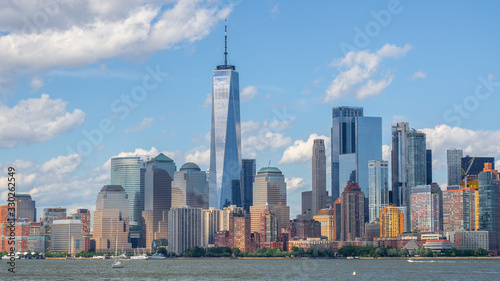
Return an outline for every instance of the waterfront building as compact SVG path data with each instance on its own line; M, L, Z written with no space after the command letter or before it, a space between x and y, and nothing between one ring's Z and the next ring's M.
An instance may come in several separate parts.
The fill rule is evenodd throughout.
M460 181L462 177L461 158L462 160L463 154L463 150L459 149L448 149L447 152L447 171L448 179L447 183L448 187L451 186L455 186L460 184Z
M180 208L176 207L172 207L168 214L168 251L177 254L183 253L186 249L198 246L203 246L202 239L203 235L202 212L201 208L184 207Z
M29 194L22 194L16 193L15 200L15 204L16 208L15 213L15 219L28 219L30 223L31 222L36 222L36 204L35 202Z
M323 139L316 139L313 141L312 162L312 215L316 215L318 211L326 207L326 199L327 195L326 186L326 162L325 145Z
M242 252L250 250L251 242L251 223L250 214L240 210L236 213L231 213L229 219L229 248L239 248Z
M205 209L201 212L203 212L203 246L208 247L215 244L215 236L217 232L221 231L223 223L222 224L223 215L223 211L212 207L208 208L210 209Z
M388 170L388 162L383 160L372 160L368 162L369 171L369 220L372 221L380 217L380 211L389 205L389 190L388 183L389 185Z
M380 236L380 227L381 229L380 219L378 218L374 220L373 220L370 222L365 223L365 241L373 241L375 237L376 238L379 238Z
M260 242L272 242L277 241L279 231L278 226L278 220L276 215L271 213L267 208L262 215L260 217Z
M388 206L382 210L381 209L380 216L380 237L387 238L396 238L400 234L404 232L404 213L401 209L396 206Z
M417 229L423 232L441 232L443 228L442 193L440 187L434 184L432 185L420 185L412 188L411 201L411 230Z
M145 164L140 157L113 157L111 160L111 185L121 185L127 194L129 202L129 224L131 241L134 247L137 247L139 242L141 231L141 222L142 212L144 209L144 199L145 177Z
M354 241L358 238L364 238L364 226L365 222L364 217L364 209L365 205L364 201L365 199L364 194L361 189L357 183L351 182L346 187L343 192L341 196L341 226L340 241Z
M325 237L329 240L335 240L335 211L332 207L332 209L325 209L319 210L317 214L312 218L316 221L320 223L321 227L321 237Z
M67 212L66 208L56 207L58 208L44 208L43 211L43 218L42 216L44 230L44 234L45 234L50 236L51 232L51 226L54 220L63 220L67 218Z
M499 250L499 237L500 209L499 205L500 189L500 182L498 179L498 172L493 172L490 165L484 167L486 171L479 173L478 178L479 184L478 188L479 198L479 230L489 231L491 233L489 238L490 242L489 250Z
M209 205L209 184L206 173L200 169L198 165L188 162L183 165L178 172L175 172L174 176L174 180L172 183L172 207L180 208L185 206L195 208L208 209Z
M457 190L449 190L443 191L443 231L447 232L447 231L451 232L461 230L475 230L475 190L471 188L462 188Z
M490 238L491 232L487 231L475 231L459 230L454 233L454 244L453 242L455 248L461 250L472 250L480 248L481 249L489 249L490 245Z
M80 220L57 220L52 223L51 240L51 252L57 252L70 253L74 257L75 254L80 252L84 250L83 225Z

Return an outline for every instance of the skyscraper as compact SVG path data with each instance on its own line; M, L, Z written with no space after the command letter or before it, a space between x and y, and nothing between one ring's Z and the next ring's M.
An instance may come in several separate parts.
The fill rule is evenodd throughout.
M27 219L31 222L35 222L36 220L36 209L35 202L29 194L16 194L15 201L16 210L15 211L15 219L23 219L21 218Z
M432 150L428 149L426 151L426 184L428 185L432 184Z
M447 173L448 177L447 184L449 186L458 186L460 183L462 171L461 168L461 159L463 156L463 151L460 149L448 149L447 152Z
M407 221L407 227L410 227L412 219L411 217L412 211L411 200L412 188L421 185L425 185L427 181L427 165L426 142L426 135L423 133L413 129L407 133L407 158L406 167L407 173L406 194L406 209L407 213L405 217Z
M443 228L443 212L442 193L439 185L424 185L414 186L411 190L411 198L410 196L411 204L411 230L417 229L423 232L441 232Z
M315 139L313 144L312 161L312 215L316 215L319 210L325 208L326 204L326 199L327 195L326 188L326 164L325 145L323 139Z
M179 254L190 248L203 245L203 226L202 222L203 220L202 209L185 207L182 208L172 207L169 212L168 217L168 251Z
M174 180L172 183L172 207L180 208L185 207L207 209L209 208L209 186L206 172L202 171L196 163L188 162L181 167L179 171L174 173Z
M392 126L391 166L392 176L392 203L398 206L405 204L406 200L406 195L407 173L406 166L407 168L407 143L406 141L409 130L409 122L401 122Z
M332 201L339 197L339 188L343 188L350 182L357 182L364 194L368 195L368 161L378 159L382 159L382 122L380 117L363 117L363 108L357 107L333 107L332 136L331 140L332 152Z
M224 65L219 65L213 72L212 107L211 130L210 169L210 207L218 207L221 209L232 204L242 206L242 195L240 182L241 158L241 139L240 116L239 85L239 73L235 71L235 65L227 65L227 25L225 37L226 37L225 60ZM233 192L239 189L239 202L234 202ZM217 192L218 202L214 197Z
M478 178L479 184L478 188L479 198L479 230L490 231L490 250L498 250L500 245L499 242L499 231L500 209L499 205L500 189L500 182L498 179L498 171L496 174L492 171L479 172Z
M253 183L255 178L256 172L256 159L242 159L241 182L241 188L243 192L243 207L247 213L249 209L253 204Z
M465 188L457 190L449 190L443 191L443 232L463 230L474 230L475 222L475 190L472 188Z
M138 157L115 157L111 159L111 185L121 185L127 194L129 202L129 218L130 236L134 248L138 244L141 232L141 216L144 209L144 199L145 177L145 163Z
M357 183L351 182L346 187L343 192L341 196L341 231L340 236L342 241L355 241L356 238L364 238L365 222L364 210L365 202L364 204L365 197L363 193Z
M395 238L400 234L404 232L404 213L396 206L388 206L380 212L380 237L384 237Z
M383 160L370 160L368 166L369 164L369 220L370 222L380 217L380 211L389 205L388 172L388 162Z

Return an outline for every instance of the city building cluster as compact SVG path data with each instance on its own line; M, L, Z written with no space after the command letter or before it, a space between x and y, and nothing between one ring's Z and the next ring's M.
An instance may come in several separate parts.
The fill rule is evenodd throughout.
M261 248L278 248L287 252L293 247L335 251L346 245L403 248L412 249L424 247L434 250L484 248L496 254L499 248L499 193L500 183L493 157L464 157L462 149L448 149L447 154L448 179L447 190L442 190L432 179L432 151L426 148L426 134L411 128L407 121L392 125L392 146L390 162L382 159L382 117L364 117L363 108L343 106L333 107L331 134L331 189L327 192L325 143L323 139L314 140L311 159L312 181L311 191L302 192L302 212L290 221L290 208L287 204L287 189L284 175L279 168L268 166L257 170L256 159L242 159L239 88L239 75L234 65L227 65L227 47L224 65L219 65L213 72L210 165L209 171L202 171L196 163L185 163L178 169L174 160L161 153L153 158L129 157L115 157L111 159L111 183L102 187L97 196L92 218L89 209L79 209L73 214L68 214L66 208L45 208L38 222L35 205L30 195L16 194L16 246L18 252L65 252L73 255L81 251L106 252L132 252L137 248L150 253L160 247L166 247L170 253L180 254L192 247L223 247L238 248L242 251L254 251ZM7 238L9 234L7 206L0 206L0 252L8 251Z

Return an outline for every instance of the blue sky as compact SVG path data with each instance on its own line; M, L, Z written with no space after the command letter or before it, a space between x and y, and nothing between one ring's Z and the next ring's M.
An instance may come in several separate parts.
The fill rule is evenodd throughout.
M280 168L287 179L289 204L294 217L300 210L300 191L310 190L312 138L324 137L329 145L332 107L343 105L362 106L366 116L381 116L383 121L383 155L387 160L390 152L390 127L393 122L408 121L411 127L427 132L427 143L434 153L434 181L446 188L446 148L463 148L467 154L500 157L499 130L496 115L500 82L497 78L500 59L496 54L500 48L496 24L499 4L446 1L431 4L414 1L229 1L105 1L86 0L73 7L56 1L38 1L37 5L7 2L0 4L0 166L3 171L12 164L18 170L18 192L31 192L39 208L60 206L72 209L83 207L94 209L96 196L102 185L109 183L109 158L119 155L149 155L153 157L161 151L174 159L179 168L186 161L197 162L205 171L209 165L210 97L213 69L223 62L224 42L224 18L228 18L229 60L240 74L243 157L257 158L257 169L270 164ZM1 191L1 199L6 200L6 191ZM0 183L6 183L6 177L0 175Z

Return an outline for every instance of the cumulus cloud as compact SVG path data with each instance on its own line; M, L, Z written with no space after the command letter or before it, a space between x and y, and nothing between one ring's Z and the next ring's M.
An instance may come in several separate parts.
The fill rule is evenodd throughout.
M63 156L61 155L55 158L53 158L46 162L41 166L40 170L45 173L56 173L63 174L75 171L80 164L82 160L82 156L79 154L71 154L73 155Z
M442 123L442 125L438 125L433 128L419 129L426 134L427 148L433 150L433 169L442 171L446 170L446 153L447 149L454 148L463 149L464 154L482 156L486 156L498 158L500 157L500 130L493 131L491 130L473 130L457 127L451 127Z
M142 122L139 124L126 129L125 132L126 133L130 133L144 130L152 126L154 119L155 118L152 117L148 118L143 118Z
M305 179L298 177L287 177L286 179L287 189L287 193L290 194L301 192L307 190L310 186L311 185L309 181Z
M13 147L22 143L32 144L49 140L72 129L77 126L83 124L85 120L85 113L79 109L74 109L73 112L67 112L66 107L67 103L59 99L53 100L46 94L42 94L40 98L33 98L25 100L21 100L18 104L11 108L7 107L6 105L0 104L0 147Z
M203 146L199 146L186 152L184 158L185 162L192 162L200 166L209 166L210 164L210 149L207 147Z
M421 79L425 79L426 77L426 73L424 73L424 72L420 70L421 71L419 71L415 73L411 76L412 80Z
M383 60L387 58L399 58L405 55L408 51L412 49L412 46L408 44L402 47L394 46L396 45L387 44L373 54L368 50L356 52L352 51L347 53L345 57L333 62L332 65L339 69L339 73L326 89L326 93L324 98L324 102L332 102L338 99L346 97L353 94L357 99L362 100L379 95L381 91L392 83L394 76L388 72L380 78L378 74L380 65Z
M386 161L391 161L391 146L389 145L383 145L382 148L382 159Z
M300 139L295 141L291 146L287 147L278 163L281 164L290 164L311 161L313 144L315 139L320 139L318 138L324 139L325 143L326 153L328 156L330 145L330 138L323 135L311 134L306 141Z
M39 0L34 2L30 1L18 1L0 4L0 30L6 31L6 35L0 36L0 62L0 76L4 85L21 74L39 72L55 68L76 67L96 63L102 60L117 57L134 57L148 55L163 49L169 49L181 42L193 42L206 36L217 22L227 17L233 6L214 1L188 0L180 0L172 4L170 0L148 2L144 0L108 1L87 0L78 2L50 1Z
M284 132L292 124L296 117L292 117L286 121L276 120L271 121L266 119L262 122L251 121L241 122L242 148L245 153L263 151L269 149L273 150L284 147L290 144L292 140L290 137L286 137Z
M254 86L248 86L244 88L243 89L240 94L240 99L242 103L248 102L256 96L258 95L258 92L256 87Z
M43 79L37 76L35 77L33 77L30 83L30 85L32 89L33 92L35 92L37 91L44 86L44 84Z

